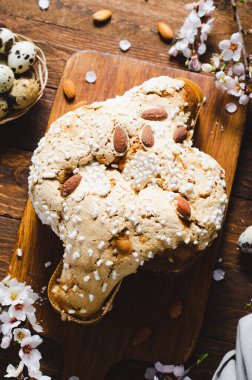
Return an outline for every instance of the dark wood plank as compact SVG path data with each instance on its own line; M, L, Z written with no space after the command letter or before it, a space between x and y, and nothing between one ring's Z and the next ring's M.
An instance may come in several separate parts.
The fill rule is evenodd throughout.
M198 345L193 358L187 363L186 367L197 360L202 353L208 353L208 358L199 366L194 367L190 373L190 377L194 380L203 380L210 379L214 373L217 367L217 363L219 363L226 352L234 348L233 344L212 339L201 337L199 340ZM122 361L114 363L114 364L108 371L106 375L104 380L143 380L146 369L147 368L154 364L141 361L127 359ZM162 363L165 364L172 364L170 363Z
M6 275L13 249L14 244L19 225L19 221L13 219L2 217L0 215L0 279L2 280Z
M251 147L252 141L252 131L251 127L252 123L252 107L249 107L247 116L246 127L244 138L240 153L234 186L232 192L235 195L244 198L252 200L252 151Z
M27 180L30 162L31 154L30 152L23 151L11 148L0 146L0 215L5 216L9 216L13 218L19 218L20 220L27 197Z
M226 267L232 268L252 274L252 255L242 253L237 250L237 243L239 236L247 226L252 224L252 216L251 212L252 208L252 202L250 201L237 198L231 198L230 204L225 223L221 246L219 251L219 255L223 258L223 262Z
M50 375L53 380L61 380L62 378L63 360L64 362L63 354L60 348L54 341L49 339L45 337L43 342L40 347L40 351L42 355L41 368L42 372L48 376ZM0 349L0 355L1 359L0 368L0 378L4 380L4 376L6 373L6 368L10 363L17 366L19 362L18 350L18 346L12 346L6 350Z
M208 358L204 361L198 366L193 369L189 376L194 380L210 380L215 372L221 360L226 353L231 350L236 346L232 343L225 342L220 340L217 340L210 338L203 337L201 336L198 342L194 356L195 361L203 353L207 353L209 354Z
M47 335L55 338L61 345L66 356L63 378L68 378L74 370L79 377L93 379L101 378L114 361L129 357L136 359L182 361L189 357L195 344L195 339L198 335L204 311L215 259L216 244L191 270L176 277L153 277L144 273L131 277L124 281L122 288L116 299L113 311L97 326L81 328L77 325L62 323L48 303L38 312L44 321ZM85 83L77 88L76 101L86 96L87 101L100 100L122 93L127 89L154 75L168 74L174 76L187 76L200 84L207 96L208 102L201 115L195 141L196 146L216 157L227 171L228 194L230 192L241 140L245 110L240 108L238 112L231 116L226 113L221 114L216 111L221 103L228 101L228 97L217 92L213 80L208 77L141 62L123 57L104 55L93 52L86 52L73 56L66 66L65 75L76 82L83 71L92 66L99 76L95 85L91 86ZM11 274L38 287L45 285L62 253L61 245L48 228L42 227L28 201L20 228L15 248L22 247L25 254L19 263L14 255L11 261L10 270ZM151 325L153 333L150 339L141 347L132 347L131 340L134 332L142 323ZM64 100L61 82L50 118L51 122L70 109L71 105ZM178 321L168 321L168 310L176 294L183 300L184 312ZM41 270L53 251L52 266L48 271ZM87 361L90 355L91 364L89 368L79 366L80 361L84 356ZM225 131L221 133L214 126L216 121L225 126ZM73 335L75 338L75 356L70 349ZM105 357L101 354L108 346L108 341L110 347ZM228 157L228 146L232 146L232 156ZM124 330L114 320L121 320ZM164 340L161 346L160 342L164 336L169 338ZM128 72L134 72L134 76L129 77ZM114 337L111 345L111 333ZM186 330L189 322L190 330Z
M47 12L40 11L36 2L30 0L21 7L15 0L11 0L11 6L0 0L0 8L4 16L0 18L0 22L17 31L28 36L40 45L44 51L48 60L49 76L49 86L57 87L66 59L76 51L86 49L94 49L106 52L121 54L118 44L120 39L127 38L131 40L133 46L127 54L129 56L162 64L168 64L175 67L185 67L178 59L168 59L168 46L158 36L155 25L160 19L160 15L167 15L167 19L176 32L180 24L177 20L182 20L187 13L184 9L184 2L180 0L175 9L173 3L151 2L145 2L141 0L126 2L119 2L115 0L112 4L108 3L107 7L112 7L115 13L110 23L103 27L96 28L92 21L92 12L100 6L104 8L104 2L96 2L95 7L92 2L84 2L80 0L73 2L69 1L65 2L59 1L51 5ZM205 58L207 60L212 52L216 50L216 46L221 39L227 38L229 34L236 31L236 26L232 19L231 8L219 1L219 10L216 14L216 22L214 31L209 40L209 48ZM244 27L248 29L250 25L249 18L245 16L250 12L252 7L251 2L241 5L241 14ZM248 51L252 45L251 40L247 37ZM30 19L28 24L26 18L19 17L20 14ZM34 22L32 19L40 20Z
M77 0L73 1L69 0L51 2L49 9L45 12L41 11L36 3L32 0L27 0L21 8L16 0L9 0L8 4L2 0L0 1L1 11L7 14L45 22L48 23L85 32L86 34L92 31L92 34L101 38L113 37L119 39L119 36L130 39L134 42L145 42L147 50L150 45L156 44L156 48L164 50L165 45L161 40L157 38L156 23L162 19L165 21L177 32L188 12L184 7L185 2L181 0L176 1L176 8L172 2L161 2L157 0L143 1L145 0L128 0L127 2L114 0L106 1L97 0L94 2L90 0ZM216 36L226 35L237 30L233 21L231 3L219 0L215 2L218 10L215 14L215 24L210 44L216 44ZM112 9L113 15L111 21L102 27L95 27L92 20L92 15L96 10L107 8ZM247 16L251 10L251 2L247 2L239 7L242 22L245 28L250 28L250 22Z
M155 24L161 16L176 30L182 23L185 12L183 8L184 2L161 2L157 0L150 0L146 3L142 0L124 2L115 0L106 3L100 1L62 0L52 1L50 9L46 12L39 11L36 1L28 0L20 6L20 2L12 0L6 1L0 0L0 22L36 40L46 53L49 67L49 86L57 88L67 58L75 51L85 48L95 48L102 51L119 53L118 42L121 38L129 38L134 46L126 55L159 63L167 64L178 67L183 65L177 60L168 61L167 56L168 45L162 42L158 37L155 30ZM231 332L227 339L234 341L237 318L242 314L238 306L247 296L244 290L251 279L242 273L240 278L238 271L229 271L228 284L218 287L219 291L211 292L210 303L207 313L210 317L209 329L205 330L208 320L204 325L204 333L210 336L217 332L218 339L222 339L221 332L227 329L226 319L222 315L228 315L228 325ZM24 149L33 150L46 127L54 93L51 89L46 91L45 98L23 118L0 128L0 143ZM233 268L251 273L251 257L237 254L236 243L239 234L246 225L251 223L251 202L242 201L233 196L222 240L221 254L227 271ZM251 128L247 129L240 156L233 195L252 200L252 185ZM6 161L5 169L0 170L2 182L7 180L6 198L2 199L1 208L12 217L20 217L26 195L21 184L16 180L13 166L9 169ZM201 353L206 351L210 353L210 358L192 373L194 380L209 379L212 375L225 351L233 348L233 344L205 338L200 339L196 352ZM218 41L237 31L232 19L230 3L219 0L215 2L218 6L217 21L214 32L209 41L210 52L215 49ZM4 276L19 221L0 217L0 266L0 276ZM101 28L94 28L91 18L92 11L105 7L111 7L113 11L112 22ZM60 378L58 360L53 361L58 352L58 347L46 342L52 360L48 368L54 379ZM239 5L242 21L246 28L250 26L250 20L247 16L251 13L252 1ZM222 291L222 303L230 303L230 313L217 302ZM247 35L246 40L249 53L252 48L252 39ZM8 197L9 189L15 192L18 202ZM12 362L10 353L6 350L6 363ZM20 155L10 150L10 160ZM252 120L251 112L246 124L249 128ZM235 318L230 318L233 308L235 312ZM28 168L29 163L25 164L24 154L22 162ZM1 359L0 371L3 369ZM7 157L8 150L3 155ZM213 288L218 284L213 283Z
M210 293L204 321L201 333L204 336L210 337L215 339L228 341L234 344L235 342L237 322L242 317L248 314L244 307L246 303L250 302L252 291L251 274L249 274L223 267L226 271L224 280L219 282L213 281Z

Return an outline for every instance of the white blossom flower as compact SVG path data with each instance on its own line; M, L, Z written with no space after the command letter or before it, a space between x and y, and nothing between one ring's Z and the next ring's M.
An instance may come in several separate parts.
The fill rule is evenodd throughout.
M11 279L8 275L0 284L0 303L4 306L6 306L18 303L22 300L26 300L28 299L30 304L32 304L38 299L38 295L34 292L33 291L29 285L25 285L24 283L19 283L15 278Z
M220 67L221 56L218 54L213 54L211 58L210 57L210 61L214 68L216 69Z
M29 314L35 314L36 309L29 303L29 300L24 300L19 303L14 304L10 306L9 310L9 314L11 318L15 318L21 321L25 321Z
M29 337L31 336L31 332L27 329L23 328L17 328L13 330L13 336L15 341L21 343L21 342L24 338Z
M169 55L176 57L178 54L178 50L174 47L176 46L172 46L169 50Z
M208 16L215 10L214 2L211 0L206 0L208 1L202 0L200 0L198 4L198 11L197 13L199 17Z
M201 31L200 40L202 41L206 41L209 33L211 32L213 26L214 18L210 18L210 19L206 21L208 22L203 23L201 27Z
M235 75L240 77L240 76L245 74L245 68L243 63L241 62L237 62L232 65L230 69L230 73L231 73ZM228 74L230 75L232 74Z
M42 357L41 354L37 348L42 342L42 340L38 335L34 335L34 336L27 337L21 340L21 348L19 352L19 355L21 359L28 368L29 371L30 369L35 372L39 371L40 365L40 361Z
M194 54L188 62L188 66L189 70L197 72L200 71L201 68L201 64L198 58L198 54Z
M252 99L252 93L248 94L250 95L244 93L244 94L240 96L239 103L239 104L244 105L249 104L247 103L251 100L249 99Z
M243 95L244 93L245 87L245 83L240 83L238 77L235 77L232 82L229 82L228 84L228 88L227 92L232 95L236 97L239 97Z
M187 58L191 57L192 51L188 46L189 43L188 42L186 39L182 39L182 40L177 41L175 45L175 49L178 51L182 52L183 55Z
M10 317L8 312L7 311L3 311L0 315L0 320L2 323L1 328L3 336L4 335L10 335L12 331L12 329L18 326L21 322L15 318L12 318Z
M223 91L225 91L232 86L231 83L233 83L233 78L229 77L231 76L226 75L224 71L221 70L216 73L216 87Z
M205 63L201 65L201 70L204 72L211 73L209 72L215 71L215 70L214 66L208 63Z
M241 35L240 32L232 34L230 40L224 40L219 43L219 47L222 51L221 55L222 55L224 61L228 61L232 60L235 61L239 61L241 54L242 46L242 42Z
M12 377L16 378L22 373L24 366L24 364L21 360L18 366L19 367L15 367L11 364L8 365L7 370L7 374L4 376L7 378L14 378Z
M7 306L19 301L28 297L28 294L26 289L25 288L24 284L20 283L19 283L14 279L10 281L9 281L7 286L1 283L0 286L0 302L3 306Z

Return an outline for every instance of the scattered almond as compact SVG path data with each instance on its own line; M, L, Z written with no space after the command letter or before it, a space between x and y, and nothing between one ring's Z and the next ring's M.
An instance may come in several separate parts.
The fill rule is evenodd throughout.
M85 100L84 100L77 102L78 103L72 105L71 110L75 110L79 108L88 104L89 103Z
M64 198L65 197L71 194L78 186L82 178L83 177L79 174L75 174L65 181L63 185L61 187L61 194Z
M105 9L101 9L103 10L100 10L94 13L93 16L94 21L99 22L104 22L108 20L112 17L112 13L111 10Z
M63 89L64 93L68 99L71 99L75 97L76 91L76 87L74 83L71 79L66 78L63 82Z
M114 136L113 140L114 146L115 151L121 154L125 153L128 147L128 137L126 132L125 129L119 126L118 125L115 129Z
M169 312L169 316L171 319L175 319L179 318L182 314L183 306L181 301L177 299L170 305Z
M150 126L148 125L147 125L143 127L141 134L141 140L144 146L145 145L147 147L152 147L154 144L154 135Z
M126 236L119 236L115 241L115 245L119 252L120 253L125 255L131 253L132 249L131 248L131 244L129 238Z
M157 28L159 33L162 38L166 40L170 40L172 39L174 35L172 30L166 23L162 22L158 22L157 24Z
M182 218L186 220L190 220L191 214L191 208L189 203L185 198L180 195L179 195L177 199L177 208L176 208L178 215Z
M173 135L173 140L174 138L175 143L182 143L187 137L187 129L184 127L180 127L176 129Z
M137 346L145 342L150 336L152 332L149 326L142 326L144 327L140 327L135 333L132 339L132 344L135 346Z
M144 111L141 116L144 119L148 120L157 121L166 119L168 115L166 111L163 109L151 109Z

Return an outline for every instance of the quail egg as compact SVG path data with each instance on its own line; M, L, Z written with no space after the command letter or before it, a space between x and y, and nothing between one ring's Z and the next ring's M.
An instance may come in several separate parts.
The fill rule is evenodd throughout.
M0 54L8 54L13 45L15 40L15 36L14 35L9 29L5 28L0 28Z
M0 98L0 119L4 117L8 112L8 105L6 100L2 98Z
M39 86L38 82L34 79L22 78L15 80L12 88L9 94L8 101L9 106L15 109L23 109L27 107L35 101L38 95L39 91Z
M37 52L36 50L36 46L31 42L27 41L20 41L22 42L17 42L12 48L8 56L8 66L12 69L15 74L20 74L25 72L34 64Z
M9 90L12 86L14 82L14 74L13 72L8 66L4 65L0 65L0 93L3 93Z
M243 252L252 253L252 225L248 227L247 227L243 233L240 236L238 241L238 245L239 249Z

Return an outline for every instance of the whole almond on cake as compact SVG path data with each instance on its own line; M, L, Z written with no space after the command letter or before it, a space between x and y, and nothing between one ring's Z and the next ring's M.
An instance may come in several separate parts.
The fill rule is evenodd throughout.
M62 241L64 248L64 257L49 285L49 298L54 308L62 313L65 319L75 318L91 322L100 318L110 309L115 295L123 278L152 263L159 263L158 258L163 258L163 266L176 270L183 269L187 262L194 259L197 252L202 251L212 243L221 227L226 201L224 172L213 158L190 146L198 113L203 100L201 90L188 79L173 79L166 76L153 78L130 90L122 96L84 106L68 113L54 122L34 153L29 180L29 191L31 200L36 212L43 223L49 225ZM174 133L183 127L187 132L187 137L179 143L174 142Z

